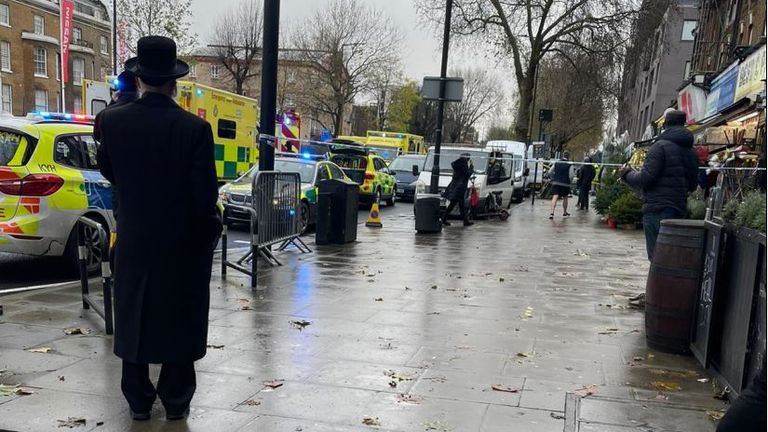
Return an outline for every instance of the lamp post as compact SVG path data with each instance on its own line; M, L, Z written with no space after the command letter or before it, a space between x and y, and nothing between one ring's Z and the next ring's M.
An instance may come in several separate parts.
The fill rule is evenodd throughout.
M278 52L280 4L280 0L264 0L264 17L262 63L261 99L260 108L259 171L265 171L274 170L274 139L265 137L267 135L271 136L275 134Z
M438 190L440 171L440 154L443 135L443 126L444 108L446 92L446 81L450 34L451 17L453 0L446 0L446 10L443 39L441 66L441 71L439 87L439 95L437 111L437 124L435 134L435 147L433 164L430 181L430 194L437 194Z

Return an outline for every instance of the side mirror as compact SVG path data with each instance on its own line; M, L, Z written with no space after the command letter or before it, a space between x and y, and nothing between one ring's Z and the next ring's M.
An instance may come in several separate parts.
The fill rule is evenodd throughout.
M420 172L419 170L419 166L417 165L412 165L412 174L415 176L419 176Z
M523 176L528 176L530 173L530 169L526 167L523 172Z

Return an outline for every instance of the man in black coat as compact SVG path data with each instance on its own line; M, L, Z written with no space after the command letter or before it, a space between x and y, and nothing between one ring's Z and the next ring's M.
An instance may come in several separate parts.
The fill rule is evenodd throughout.
M453 170L451 181L444 192L443 197L450 201L450 202L443 216L442 221L443 225L450 226L447 218L457 204L465 227L473 225L468 216L465 203L468 182L474 171L471 164L470 155L467 153L462 153L459 158L452 162L451 166Z
M175 91L176 79L188 74L189 66L176 58L176 44L166 37L148 36L138 40L138 56L127 61L126 66L138 79L142 97L134 102L105 111L100 121L101 141L99 160L102 173L117 189L120 210L115 262L115 326L114 353L123 360L122 389L135 420L148 420L155 397L160 396L169 420L186 418L196 385L194 361L205 356L208 324L209 290L213 252L222 225L216 205L217 188L212 131L209 124L180 108L172 98ZM149 363L162 364L157 390L149 380ZM156 193L158 183L174 195Z
M577 187L579 191L579 195L577 204L577 208L581 210L589 210L589 192L591 191L592 183L595 177L596 173L590 157L586 157L584 160L584 164L580 167L577 174L578 178Z
M647 257L652 260L661 220L687 217L687 194L697 189L698 157L693 148L693 135L684 127L686 118L683 111L671 110L665 116L665 128L648 152L642 170L637 172L626 166L621 171L621 177L631 187L640 191L643 197L643 223L646 239Z

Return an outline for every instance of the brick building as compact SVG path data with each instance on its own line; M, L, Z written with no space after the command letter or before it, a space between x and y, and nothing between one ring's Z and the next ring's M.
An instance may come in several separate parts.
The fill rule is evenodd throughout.
M617 132L621 135L626 131L630 141L646 138L650 138L651 123L667 108L675 104L678 96L678 87L691 73L690 60L693 49L696 25L698 16L697 5L694 0L677 0L665 11L657 16L643 16L636 22L633 34L632 49L625 61L621 95L619 103L619 115Z
M61 111L60 50L59 40L60 34L59 5L57 0L0 0L0 80L2 84L2 111L20 115L36 110ZM74 14L69 59L69 82L65 83L65 103L67 112L82 112L81 79L102 79L111 72L111 30L110 19L106 8L99 0L74 0Z

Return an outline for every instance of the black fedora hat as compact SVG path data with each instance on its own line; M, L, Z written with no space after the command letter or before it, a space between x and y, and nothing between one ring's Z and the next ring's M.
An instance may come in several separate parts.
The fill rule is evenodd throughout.
M163 79L172 80L189 74L189 65L183 61L177 59L177 49L176 44L172 39L161 36L146 36L139 39L137 45L137 56L126 61L125 66L125 70L130 72L140 78L146 78L158 80Z

